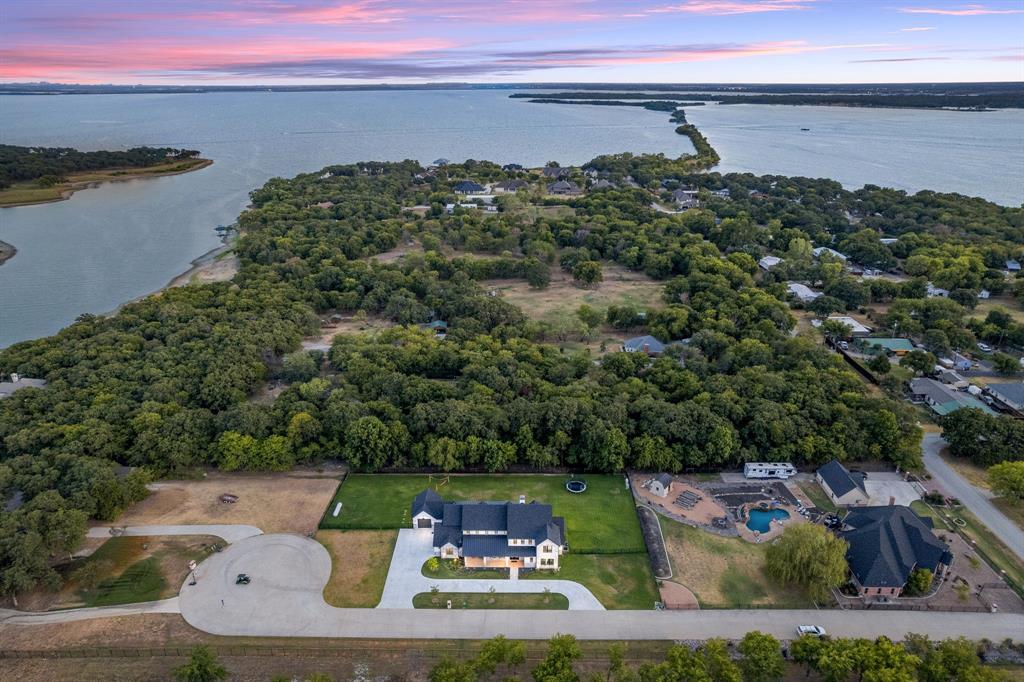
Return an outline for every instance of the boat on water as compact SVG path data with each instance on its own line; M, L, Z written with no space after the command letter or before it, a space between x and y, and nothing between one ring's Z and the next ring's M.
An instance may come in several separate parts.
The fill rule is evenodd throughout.
M804 131L810 131L810 128L802 128L799 130Z

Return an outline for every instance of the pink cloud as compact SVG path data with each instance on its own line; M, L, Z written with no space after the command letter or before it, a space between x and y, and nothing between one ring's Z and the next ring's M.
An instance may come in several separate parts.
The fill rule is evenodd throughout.
M688 0L680 4L651 9L650 13L685 13L709 15L729 15L801 10L809 9L814 0L695 0Z
M932 27L911 27L899 29L899 32L924 32L934 30L935 27Z
M898 12L910 14L922 14L952 16L972 16L1017 14L1024 13L1023 9L996 9L977 4L964 5L959 8L941 8L919 7L910 7L900 8Z

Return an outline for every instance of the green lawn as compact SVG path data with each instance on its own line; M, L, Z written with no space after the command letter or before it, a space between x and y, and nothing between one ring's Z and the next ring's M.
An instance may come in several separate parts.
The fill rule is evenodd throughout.
M816 481L802 481L797 483L798 487L815 507L827 512L834 512L838 510L836 506L821 487Z
M589 589L607 609L651 609L660 597L650 566L648 555L644 552L632 554L565 554L560 558L560 571L531 571L520 576L524 579L561 579L579 582Z
M962 519L966 525L962 526L956 525L961 535L974 542L979 550L986 555L996 569L1004 571L1009 579L1018 586L1018 591L1024 590L1024 566L1009 549L965 507L952 510L946 509L939 510L926 504L920 500L911 503L911 508L922 517L932 517L936 530L946 530L953 529L955 524L948 521L946 517Z
M500 593L459 593L440 592L436 593L420 593L414 596L413 601L414 609L446 609L448 600L451 600L453 609L494 609L567 610L569 605L568 598L561 594L527 593L516 594Z
M159 558L152 556L133 564L117 577L104 580L96 588L80 593L87 607L104 606L151 601L159 599L168 586L161 572Z
M995 506L1005 515L1019 527L1024 528L1024 502L1006 497L996 497L991 500L992 504Z
M673 581L685 586L693 592L703 608L735 608L758 607L787 608L808 608L814 606L800 589L779 585L764 573L766 544L757 544L733 537L723 537L664 518L659 518L673 568Z
M529 500L552 504L554 514L565 517L570 550L574 553L597 551L633 552L645 550L633 500L620 475L586 476L588 488L584 494L570 494L564 487L567 475L452 475L446 484L438 486L439 476L433 476L433 485L446 500L516 500L522 494ZM322 524L323 528L364 529L406 528L411 526L410 508L413 497L432 484L427 475L372 475L356 474L347 477L328 506L331 511L337 501L344 503L338 518L326 515Z
M436 570L430 570L429 566L434 559L429 559L423 563L421 571L422 575L429 578L446 579L509 579L509 569L466 568L454 560L438 560L438 566Z

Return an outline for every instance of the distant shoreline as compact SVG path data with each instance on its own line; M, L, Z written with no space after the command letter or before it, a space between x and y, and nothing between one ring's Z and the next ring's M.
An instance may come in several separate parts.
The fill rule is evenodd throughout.
M66 181L51 188L25 187L13 186L0 191L0 208L10 208L37 205L67 200L76 192L109 183L173 176L203 169L213 164L213 160L200 158L174 162L172 166L162 171L160 166L105 170L73 175ZM20 198L18 193L35 191L40 190L40 197ZM52 191L52 193L42 193L43 189Z

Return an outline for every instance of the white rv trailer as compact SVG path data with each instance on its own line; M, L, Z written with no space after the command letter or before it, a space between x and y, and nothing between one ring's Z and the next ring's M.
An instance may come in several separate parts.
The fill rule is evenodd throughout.
M796 468L790 463L774 463L752 462L744 464L744 476L747 478L772 478L787 479L797 473Z

